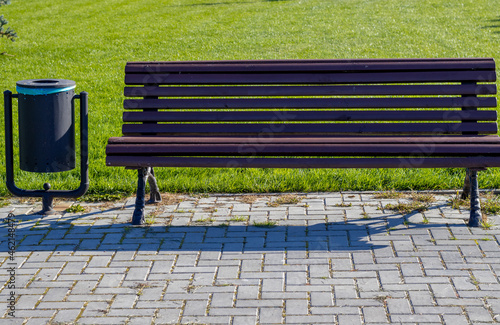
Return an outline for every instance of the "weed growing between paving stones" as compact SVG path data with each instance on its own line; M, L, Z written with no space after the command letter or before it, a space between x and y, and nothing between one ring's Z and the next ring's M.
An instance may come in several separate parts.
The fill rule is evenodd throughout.
M385 205L384 209L389 210L396 211L401 214L408 214L414 211L422 212L428 209L428 205L423 203L419 202L412 201L407 203L387 204Z
M66 212L71 213L75 213L84 212L87 210L79 204L75 204L77 205L73 205L65 210Z
M122 193L118 194L89 194L82 197L78 198L78 201L83 202L93 203L98 202L112 202L117 201L123 199L128 196L128 194Z
M296 204L300 202L301 200L305 198L304 196L300 196L293 194L288 194L280 196L273 201L272 202L268 202L267 205L271 207L277 207L284 204Z
M491 215L497 215L500 211L500 196L494 194L490 192L485 194L480 194L481 206L481 210L484 214ZM470 200L468 199L463 200L457 192L457 195L452 197L448 202L453 209L470 209Z
M215 221L215 219L214 219L210 217L211 218L201 218L193 221L193 222L198 223L211 223Z
M217 212L217 209L214 207L206 207L202 209L204 210L202 211L209 213Z
M390 190L390 191L381 192L373 195L373 198L378 199L397 199L402 198L406 196L406 194L402 192L398 192L394 190Z
M461 195L457 193L457 194L448 200L449 203L453 209L466 209L470 208L470 201L467 199L463 199L459 196Z
M397 192L393 190L390 191L389 191L378 193L373 195L373 198L380 199L398 199L407 198L416 201L426 203L431 203L436 201L435 196L434 198L433 194L427 193L421 193L413 192L409 193L401 192Z
M277 222L275 221L267 221L263 222L255 222L252 224L256 227L267 228L272 228L276 226L277 224Z
M409 202L400 202L396 204L387 204L382 208L389 210L396 211L401 214L408 214L415 211L420 212L426 211L429 207L431 203L436 201L435 197L431 194L425 193L417 193L413 192L408 194L399 192L389 191L390 192L380 193L376 195L377 198L392 199L398 198L399 199L404 198L409 200ZM424 224L429 222L424 216Z
M495 195L492 193L488 193L484 195L484 200L481 207L483 212L489 215L495 215L499 213L500 211L500 196Z
M162 201L157 204L166 205L172 205L177 204L183 201L183 197L178 194L172 193L163 193L162 195L161 193Z
M342 203L335 204L334 206L339 207L351 207L352 205L352 203L346 203L342 202Z
M248 217L240 216L235 216L230 219L229 220L229 221L238 222L244 222L248 220Z
M245 195L235 198L241 202L248 204L252 204L256 202L258 199L263 197L264 196L252 195Z
M155 222L155 216L148 215L145 219L145 220L144 224L148 226L153 225Z
M431 194L427 193L416 193L412 192L407 196L411 199L418 202L427 203L431 203L436 201L435 197Z
M481 226L486 229L488 229L494 226L494 224L490 222L486 217L485 219L483 214L483 220L481 222Z

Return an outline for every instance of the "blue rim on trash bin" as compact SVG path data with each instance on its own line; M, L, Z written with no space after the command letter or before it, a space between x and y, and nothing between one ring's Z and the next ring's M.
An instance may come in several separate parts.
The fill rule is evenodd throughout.
M19 94L28 95L46 95L69 91L73 90L77 86L75 82L71 80L59 79L31 79L29 80L24 80L16 82L16 89Z

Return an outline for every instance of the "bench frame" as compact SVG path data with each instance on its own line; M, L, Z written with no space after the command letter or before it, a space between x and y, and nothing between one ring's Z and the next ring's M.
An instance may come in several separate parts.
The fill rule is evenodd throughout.
M483 121L496 121L496 114L477 109L483 107L496 107L496 98L479 96L496 94L494 59L381 59L377 60L307 60L251 61L159 62L132 62L127 64L125 83L142 87L125 87L125 96L143 98L125 100L125 109L143 109L143 112L124 112L124 122L142 122L142 124L123 124L124 137L110 139L107 149L107 165L138 169L137 199L131 223L138 225L145 222L144 212L145 204L160 202L161 196L152 167L219 167L322 168L382 168L461 167L467 169L462 198L470 197L470 210L469 227L479 227L482 221L477 172L490 167L500 167L500 138L496 136L481 138L480 134L497 134L496 123L477 123ZM271 115L258 109L267 107L322 110L297 113L306 124L286 124L290 131L293 136L300 135L304 143L294 142L289 152L280 151L280 135L259 146L263 151L260 156L274 156L274 159L253 157L251 161L238 158L244 156L241 151L236 151L239 141L229 144L231 137L249 136L255 138L263 133L254 130L270 124L233 124L242 121L260 121L261 117L252 117L258 112L264 121ZM329 149L324 149L320 143L311 145L307 142L324 133L316 129L326 128L323 124L307 124L316 118L323 121L392 121L391 112L410 121L445 121L440 124L340 124L329 124L349 139L358 139L384 133L385 126L393 128L396 135L389 137L403 143L401 152L393 151L391 155L404 156L408 158L385 158L391 151L375 141L360 142L361 151L352 151L353 144L341 137L339 142L347 145L346 154L336 145L326 141ZM411 162L412 147L404 145L406 125L410 130L408 134L419 133L433 137L426 144L447 147L439 154L420 152L421 165ZM443 140L443 134L462 134L464 149L452 149L454 141ZM220 129L211 124L159 124L159 122L203 122L205 115L210 122L219 123L218 114L222 117ZM133 142L123 145L136 134L151 142L143 148ZM427 110L416 113L407 109L451 107L451 110L435 112ZM188 149L197 142L189 139L190 135L208 140L207 149L202 141L197 148ZM323 85L334 85L326 91L334 92L335 99L323 99ZM358 158L316 158L329 150L336 156L355 156ZM369 158L373 144L377 145L382 158ZM421 97L430 93L430 88L445 96ZM385 112L384 108L403 107L407 110ZM146 202L146 184L150 187L151 198ZM478 136L479 146L467 139ZM325 135L323 139L329 140L338 135ZM218 135L223 138L222 144L214 140ZM297 96L311 95L315 97L298 99ZM182 139L174 145L170 143L171 139ZM198 116L192 111L197 108L202 111ZM302 155L309 155L313 158L294 158ZM337 110L343 107L349 108L344 113ZM167 134L168 141L157 138ZM373 111L353 110L357 108L377 110ZM223 112L226 107L235 112ZM164 96L175 99L161 100ZM446 123L457 119L459 123ZM308 154L308 146L314 149ZM284 92L290 97L282 98ZM394 90L399 96L392 96ZM158 111L166 108L166 113Z

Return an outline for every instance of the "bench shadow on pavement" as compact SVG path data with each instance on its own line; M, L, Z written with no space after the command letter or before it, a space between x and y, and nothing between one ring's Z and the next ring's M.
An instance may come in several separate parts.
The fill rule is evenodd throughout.
M132 226L118 222L102 225L94 225L92 221L103 218L98 214L112 213L115 209L56 218L33 215L17 215L16 220L20 221L16 230L17 252L34 251L151 251L172 253L186 251L219 251L223 252L310 251L324 252L347 251L366 251L391 248L391 241L411 241L410 235L428 235L431 228L468 228L464 225L443 224L407 224L401 215L391 214L368 218L350 219L346 221L318 223L309 226L283 225L278 224L273 227L261 227L252 225L234 224L221 226L213 225L170 226L156 224L141 226ZM0 229L0 252L8 252L7 237L7 224L3 223Z

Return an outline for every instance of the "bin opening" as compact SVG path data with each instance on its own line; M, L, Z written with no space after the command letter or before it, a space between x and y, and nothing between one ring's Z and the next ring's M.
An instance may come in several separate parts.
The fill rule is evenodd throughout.
M44 80L40 79L42 80L36 80L32 82L35 83L45 83L43 84L50 83L57 83L60 81L56 80L52 80L48 79Z

